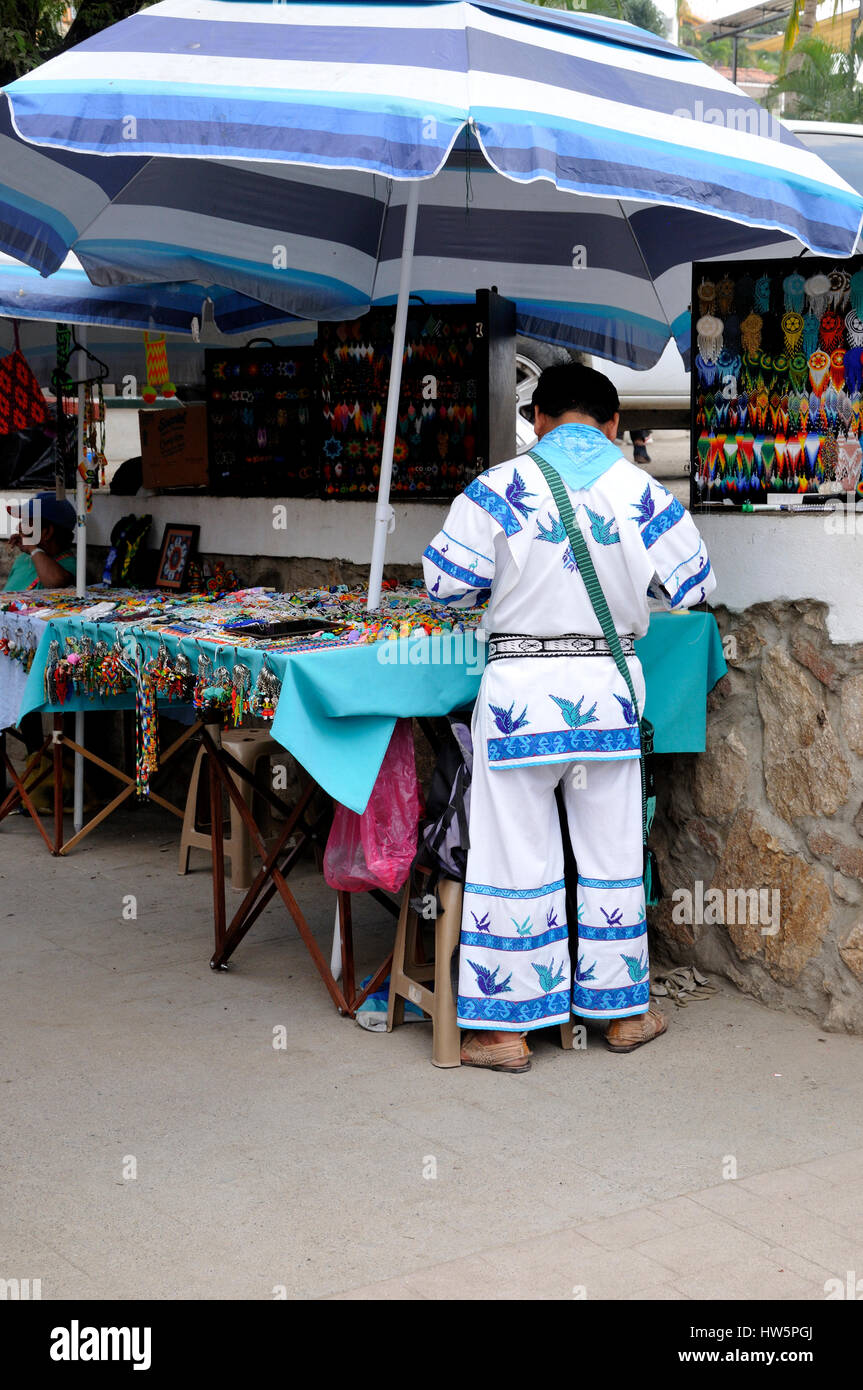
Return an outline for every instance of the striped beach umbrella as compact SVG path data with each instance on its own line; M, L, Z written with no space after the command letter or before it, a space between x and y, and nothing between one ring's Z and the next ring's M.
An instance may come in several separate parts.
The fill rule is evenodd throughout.
M161 0L12 83L0 121L0 248L49 274L73 248L93 282L208 280L296 315L323 320L359 315L372 305L397 301L396 346L400 345L410 291L430 301L472 297L477 287L493 284L516 304L519 330L639 368L655 363L672 333L687 350L690 262L781 245L837 256L851 254L860 228L863 200L784 127L712 70L665 41L621 22L504 0L410 3L271 3L251 0ZM388 494L401 356L395 352L376 519L370 603L376 598L390 514Z
M284 312L223 287L189 282L133 283L105 286L93 284L74 254L66 256L60 268L46 276L8 255L0 252L0 317L53 323L62 322L127 330L146 330L198 336L202 326L212 325L220 334L245 336L265 328L281 327L289 320Z

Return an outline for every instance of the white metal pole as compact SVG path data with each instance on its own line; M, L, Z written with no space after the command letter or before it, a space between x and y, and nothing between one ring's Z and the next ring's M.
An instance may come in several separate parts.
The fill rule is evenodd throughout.
M86 510L85 481L80 472L80 467L84 461L85 422L85 387L79 384L78 391L76 469L76 511L77 515L76 536L76 592L78 597L84 597L86 585ZM78 332L78 341L82 346L86 346L86 327L82 326ZM84 361L82 353L79 358L79 376L84 368Z
M75 496L76 500L76 592L78 597L84 597L86 586L86 505L85 482L79 469L84 461L85 421L85 386L79 385L78 392ZM83 827L83 797L84 759L77 752L74 757L73 807L73 824L76 832ZM75 713L75 742L84 747L84 712L80 711ZM78 342L86 347L86 327L81 326L78 332ZM80 377L84 367L83 353L77 356L79 363L78 372Z
M408 307L411 285L419 193L419 181L414 181L408 185L397 307L394 330L391 371L389 382L373 542L367 607L369 611L376 609L380 600L387 536L394 527L394 512L389 500L398 409L399 402Z

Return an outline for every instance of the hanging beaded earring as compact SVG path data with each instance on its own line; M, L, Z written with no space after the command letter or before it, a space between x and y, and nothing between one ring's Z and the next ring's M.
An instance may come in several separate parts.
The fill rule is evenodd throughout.
M716 288L714 282L703 277L701 282L697 290L700 314L703 316L712 314L715 308L716 294Z
M787 311L800 314L802 310L804 301L805 283L804 278L796 271L792 271L783 281L784 306Z
M705 361L713 362L717 361L723 346L723 325L722 320L711 315L704 315L697 321L696 326L698 349L701 356Z
M803 336L804 322L802 315L796 311L789 311L782 316L781 325L786 350L791 358L797 352Z
M805 281L805 291L807 307L810 312L820 319L828 304L830 289L830 282L823 273L817 273Z
M760 349L763 321L760 315L756 313L751 313L740 323L740 334L743 345L747 353L751 355Z

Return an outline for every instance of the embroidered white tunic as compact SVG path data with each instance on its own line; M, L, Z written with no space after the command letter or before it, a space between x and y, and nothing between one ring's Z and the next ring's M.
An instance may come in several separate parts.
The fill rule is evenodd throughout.
M649 961L644 899L639 733L629 691L609 652L593 655L508 656L486 665L473 718L474 752L457 1014L462 1028L525 1031L567 1021L571 1011L586 1018L609 1019L644 1013L649 1005ZM601 631L543 474L531 457L521 457L483 473L452 505L444 527L424 553L428 591L443 602L471 607L491 595L483 626L490 633L550 638L577 633L599 638ZM660 585L673 609L701 601L715 586L708 559L692 520L670 493L627 461L598 429L574 423L556 428L539 443L538 451L563 477L619 634L643 635L649 623L648 585ZM556 787L561 791L577 867L577 923L569 923ZM635 655L628 659L641 714L645 684ZM569 940L577 935L576 960L571 962Z
M445 523L423 554L425 580L431 596L456 607L473 607L490 598L481 627L487 632L549 638L575 633L601 638L601 631L545 478L533 459L525 455L484 472L453 502ZM594 427L575 424L559 426L537 448L562 473L618 633L644 636L649 622L648 589L659 590L673 610L701 602L716 587L707 554L692 518L672 494L630 462ZM498 660L485 667L474 724L475 740L484 739L490 767L501 769L555 762L638 758L640 751L638 725L628 688L609 654L592 656L556 655ZM628 657L640 713L644 713L644 681L635 655ZM594 478L588 487L572 487L579 476Z

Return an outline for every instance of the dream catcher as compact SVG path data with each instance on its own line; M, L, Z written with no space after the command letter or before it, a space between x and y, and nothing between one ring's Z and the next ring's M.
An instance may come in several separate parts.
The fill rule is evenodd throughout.
M830 294L830 283L826 275L818 273L806 280L804 285L807 308L813 315L820 319L828 305Z
M722 320L712 315L703 315L696 323L696 332L699 353L705 362L717 362L723 347L723 325Z

